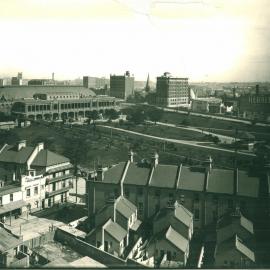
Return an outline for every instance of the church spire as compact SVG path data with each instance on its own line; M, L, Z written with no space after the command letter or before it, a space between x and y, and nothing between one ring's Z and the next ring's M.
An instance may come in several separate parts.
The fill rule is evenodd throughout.
M145 91L148 92L150 91L149 80L149 74L148 72L147 80L145 88Z

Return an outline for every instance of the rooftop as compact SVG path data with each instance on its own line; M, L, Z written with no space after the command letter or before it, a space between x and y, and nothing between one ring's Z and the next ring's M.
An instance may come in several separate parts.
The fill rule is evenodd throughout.
M20 183L18 182L16 182L11 184L5 185L4 186L0 188L0 196L2 196L8 194L9 194L20 191L21 189Z
M258 197L259 191L259 186L260 182L258 177L252 176L249 175L248 172L239 170L238 173L238 195L250 197L254 197L254 198Z
M48 94L57 92L66 93L64 92L69 92L77 94L79 93L80 94L88 96L88 95L95 96L94 92L81 86L8 86L10 87L6 87L0 88L0 96L5 95L3 96L7 99L17 99L28 98L32 98L35 93L41 93Z
M26 163L28 159L32 153L34 149L34 147L29 146L23 147L18 151L16 145L6 145L0 154L0 162L17 163L22 164Z
M119 197L115 203L116 210L120 212L124 217L129 218L136 212L136 206L131 203L130 201L123 197Z
M189 227L193 219L193 214L183 206L181 204L177 204L179 205L175 208L174 215L176 218L188 227Z
M31 164L31 166L46 167L63 163L69 162L69 159L63 156L56 153L50 151L46 149L44 149L40 151L39 152Z
M178 184L177 189L189 190L198 191L203 191L204 189L205 174L205 170L204 168L188 167L182 166L181 170L180 179Z
M212 169L209 175L208 182L208 186L207 191L210 192L216 193L233 194L234 190L234 172L233 170L213 169Z
M122 177L126 163L127 162L120 162L120 163L116 165L104 172L104 178L103 182L105 183L109 183L118 184L120 181Z
M119 242L120 242L124 239L127 234L127 231L122 228L121 226L114 222L110 219L109 219L105 225L103 227L106 232L110 234L113 238Z
M238 251L239 251L252 261L255 262L255 255L253 251L248 248L240 238L236 235L235 240L235 245Z
M152 178L150 181L149 185L151 186L167 188L173 188L175 187L178 176L178 172L179 166L171 165L162 165L158 164L154 171Z
M138 164L130 163L127 173L124 180L124 184L143 185L147 185L147 184L151 170L151 168L149 167L143 167Z
M188 244L188 240L181 235L170 226L167 231L165 236L167 240L171 243L177 248L184 252L186 251L189 243Z
M22 243L22 240L21 240L17 238L13 235L3 228L0 228L0 252L3 253L18 246Z

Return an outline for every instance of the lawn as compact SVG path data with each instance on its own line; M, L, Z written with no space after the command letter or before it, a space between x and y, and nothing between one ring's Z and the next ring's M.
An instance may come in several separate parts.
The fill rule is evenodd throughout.
M270 128L268 127L255 126L242 123L239 123L222 120L215 119L202 117L198 116L182 114L173 112L164 112L161 121L162 122L166 122L179 125L185 124L189 126L202 128L207 129L213 129L213 132L223 135L234 136L235 134L235 129L238 129L239 133L245 131L259 133L255 134L257 139L264 139L269 140L270 138L269 133L270 135Z
M140 137L136 135L128 135L121 132L114 131L111 133L108 129L97 127L95 130L92 125L81 127L63 129L65 128L41 124L34 123L32 126L22 129L18 128L8 131L0 131L0 140L1 144L6 143L13 144L22 139L26 139L29 146L41 141L45 142L45 147L51 150L70 158L73 163L77 163L86 168L93 169L98 163L106 166L127 160L128 149L132 148L135 152L135 160L137 161L146 158L150 159L154 151L159 151L160 162L166 164L198 164L205 160L208 155L212 156L214 160L214 166L223 167L233 167L234 153L222 153L215 150L201 149L190 146L171 143L163 143L159 141ZM239 168L247 168L250 166L251 158L242 156L238 158ZM183 136L179 138L186 138L187 134L178 134L178 132L170 131L173 136ZM158 133L157 128L153 126L148 130ZM196 136L202 136L202 134L196 132ZM157 134L155 135L159 136L165 134ZM145 127L136 127L140 129Z

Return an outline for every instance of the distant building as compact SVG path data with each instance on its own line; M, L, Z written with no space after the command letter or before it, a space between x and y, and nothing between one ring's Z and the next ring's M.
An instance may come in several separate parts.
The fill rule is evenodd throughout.
M21 86L22 84L22 73L19 72L17 76L18 77L12 77L11 80L11 85L14 86Z
M4 79L0 79L0 87L3 87L5 83Z
M130 73L129 71L125 71L127 72L123 75L110 75L110 96L125 100L127 99L127 97L134 94L134 77L130 75Z
M156 91L157 95L157 96L156 100L158 105L166 107L175 107L184 106L189 104L190 97L188 81L188 78L182 78L170 76L172 75L166 71L163 76L157 77Z
M259 85L256 85L256 93L254 94L243 95L239 97L239 111L241 115L246 118L252 119L265 120L269 122L270 120L270 94L261 94L259 89Z
M109 79L103 78L93 77L87 76L83 76L83 85L85 88L94 89L98 89L103 88L101 89L108 88L109 83Z
M54 81L47 79L31 79L33 80L29 80L28 83L29 86L39 86L50 85L54 85Z
M195 112L210 113L221 113L221 110L222 100L218 98L195 98L197 99L192 99L191 104L191 110Z

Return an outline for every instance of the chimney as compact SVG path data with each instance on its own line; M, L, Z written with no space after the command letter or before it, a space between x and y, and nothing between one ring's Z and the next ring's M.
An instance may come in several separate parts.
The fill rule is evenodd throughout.
M211 156L208 156L208 157L204 162L206 168L206 172L209 172L210 173L212 169L212 164L213 160L212 160Z
M44 149L44 143L42 142L38 143L37 146L38 152L39 152Z
M159 156L157 152L155 152L152 157L151 160L151 162L152 166L156 168L156 167L158 164L158 162Z
M104 172L102 166L103 165L98 165L97 172L97 181L103 181L104 179Z
M17 147L17 151L19 151L24 147L26 147L26 140L22 140L18 142Z
M128 156L128 160L131 162L129 163L133 163L134 159L134 152L131 150L130 149Z

